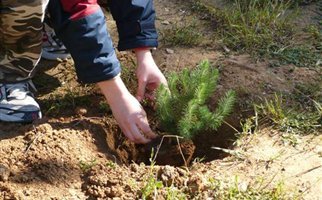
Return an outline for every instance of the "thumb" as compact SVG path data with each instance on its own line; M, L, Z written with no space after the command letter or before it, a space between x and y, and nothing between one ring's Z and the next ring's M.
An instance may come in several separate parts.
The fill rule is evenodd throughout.
M141 80L143 81L139 81L138 84L137 94L136 97L138 101L140 101L144 98L146 87L147 81L145 80Z

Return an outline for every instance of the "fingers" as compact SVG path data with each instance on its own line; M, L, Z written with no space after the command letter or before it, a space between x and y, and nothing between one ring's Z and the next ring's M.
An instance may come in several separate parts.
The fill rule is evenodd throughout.
M120 126L121 129L124 134L130 141L135 142L135 139L132 135L131 131L127 130L129 129L123 128Z
M137 124L133 124L131 127L131 132L134 139L135 144L136 143L140 143L144 144L150 142L150 140L144 137L144 136L140 131L136 125Z
M144 97L146 88L147 81L145 80L140 80L138 84L138 88L136 97L138 101L142 101Z
M157 136L151 129L149 125L146 117L144 116L145 117L140 117L132 123L128 123L127 126L126 126L122 128L121 126L121 129L125 136L131 141L138 144L144 144L150 142L152 138L153 139L157 137Z
M145 137L149 139L153 139L157 137L157 136L151 129L149 125L146 117L144 118L140 118L138 122L137 121L137 125L142 132L145 136Z

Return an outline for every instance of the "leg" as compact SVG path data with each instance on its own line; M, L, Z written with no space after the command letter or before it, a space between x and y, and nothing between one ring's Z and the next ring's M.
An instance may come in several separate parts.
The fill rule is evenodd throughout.
M29 122L42 117L39 106L29 90L29 85L26 81L34 75L36 66L40 58L42 39L42 24L44 13L48 0L22 0L18 1L8 0L0 2L0 121L21 122Z
M44 16L44 10L49 0L25 0L17 1L11 0L1 1L0 8L0 30L1 34L0 39L0 82L15 82L25 80L30 78L34 75L36 66L40 58L42 39L42 23Z
M42 58L49 60L60 60L58 59L64 60L71 57L67 49L56 35L55 32L52 27L49 14L47 12L45 18L43 25L43 35L42 54Z

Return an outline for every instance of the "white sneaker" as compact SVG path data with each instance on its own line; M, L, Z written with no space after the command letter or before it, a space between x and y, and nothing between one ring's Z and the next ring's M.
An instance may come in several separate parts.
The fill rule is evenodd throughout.
M0 84L0 121L15 122L31 122L42 117L42 115L38 103L34 100L33 95L29 90L29 82L21 82L23 83L7 84Z
M70 55L68 51L61 41L59 40L55 34L54 30L47 25L48 24L44 23L43 34L42 54L42 58L44 58L50 60L55 60L59 59L64 60L70 57Z

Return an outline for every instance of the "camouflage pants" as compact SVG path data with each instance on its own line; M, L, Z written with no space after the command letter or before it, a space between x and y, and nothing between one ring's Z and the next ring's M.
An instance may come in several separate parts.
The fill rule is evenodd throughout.
M42 24L44 17L44 12L49 0L1 0L0 3L0 83L15 82L25 80L30 78L34 75L36 66L40 59L42 39Z

